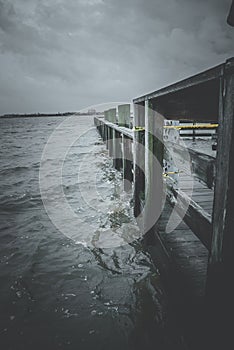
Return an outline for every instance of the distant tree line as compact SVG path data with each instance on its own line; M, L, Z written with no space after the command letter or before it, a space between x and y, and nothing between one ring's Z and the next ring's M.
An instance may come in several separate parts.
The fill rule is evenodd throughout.
M94 113L87 111L89 112L67 112L59 113L61 112L55 113L40 113L22 114L5 114L0 116L0 118L6 118L31 117L52 117L61 116L82 115L93 115ZM103 112L95 112L96 115L100 115L104 113Z

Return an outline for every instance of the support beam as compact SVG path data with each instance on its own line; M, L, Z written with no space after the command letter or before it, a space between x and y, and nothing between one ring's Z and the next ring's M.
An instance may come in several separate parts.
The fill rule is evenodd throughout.
M137 130L136 127L140 127L145 128L145 110L144 105L140 104L134 104L134 129L135 127L134 136L134 153L133 157L134 161L134 216L137 217L140 215L145 197L145 154L144 150L145 136L145 130Z
M117 130L113 129L112 128L113 136L113 166L118 170L120 170L122 167L122 158L121 141L121 135Z
M154 110L154 107L151 102L147 100L145 103L145 197L144 228L146 243L150 243L154 234L155 234L156 223L161 213L162 208L163 188L163 154L164 150L163 141L163 133L164 121L163 117Z
M129 138L123 135L122 135L123 155L123 173L124 187L124 191L128 192L129 191L132 189L132 184L131 184L133 180L132 165L132 140Z
M222 77L220 80L220 98L218 138L216 168L216 174L213 213L213 233L211 251L209 259L207 282L207 301L208 301L211 323L214 318L213 331L222 334L221 339L231 339L232 343L228 345L228 348L234 348L233 331L228 317L233 317L234 303L234 285L233 281L234 267L234 202L233 198L234 188L234 90L234 58L225 63Z

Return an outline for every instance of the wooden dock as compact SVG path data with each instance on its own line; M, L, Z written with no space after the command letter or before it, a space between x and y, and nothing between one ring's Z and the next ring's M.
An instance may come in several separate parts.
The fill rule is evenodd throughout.
M234 307L233 267L234 257L234 204L233 200L234 188L234 61L233 58L218 66L162 89L137 98L133 100L134 112L134 127L130 130L130 105L122 105L105 112L105 118L95 117L95 125L106 144L116 169L123 169L124 187L127 192L133 187L134 213L144 234L144 242L170 291L176 309L181 315L190 349L213 348L230 348L228 342L232 341L232 325L228 318L233 317ZM185 122L196 125L200 122L199 129L205 129L218 124L217 137L217 156L213 157L186 147L179 140L164 140L165 128L180 129L175 126L166 126L165 120L178 121L180 125ZM191 166L188 171L165 171L165 159L168 163L168 150L183 163L187 157ZM176 133L172 136L176 139Z

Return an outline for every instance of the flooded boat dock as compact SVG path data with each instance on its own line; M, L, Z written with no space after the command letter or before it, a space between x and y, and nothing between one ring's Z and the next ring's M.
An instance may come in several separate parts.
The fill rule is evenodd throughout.
M134 115L133 128L130 128L130 105L122 105L105 112L104 118L95 117L94 122L101 136L106 143L115 168L122 171L126 190L133 188L134 214L144 235L144 241L175 300L176 308L183 316L192 348L199 346L222 346L231 336L230 325L227 321L233 306L233 289L232 285L234 240L232 234L233 224L234 162L233 158L234 144L234 59L232 58L218 66L157 91L133 99ZM203 149L197 150L195 144L189 144L182 137L181 129L186 129L186 124L188 129L213 130L217 140L217 153L210 143L210 151ZM199 144L202 135L196 136L196 144Z

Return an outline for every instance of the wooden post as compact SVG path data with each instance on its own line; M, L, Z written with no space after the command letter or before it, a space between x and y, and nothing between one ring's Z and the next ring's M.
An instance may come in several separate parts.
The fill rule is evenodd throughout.
M119 105L118 108L118 125L122 127L126 127L129 128L130 122L130 104L125 104L123 105Z
M108 110L104 111L104 120L107 121L108 121Z
M131 184L133 180L132 165L132 143L131 139L130 139L124 135L122 135L123 153L123 175L124 187L124 191L128 192L129 191L132 189L132 184Z
M231 339L232 343L227 346L223 345L223 348L234 348L233 339L232 321L234 308L234 283L233 283L234 269L234 200L233 196L234 192L234 58L227 61L223 68L223 75L220 81L220 98L218 138L216 166L216 174L214 195L213 216L213 230L211 251L209 261L207 280L207 300L208 304L209 320L213 327L211 333L220 335L221 344L224 340Z
M108 121L115 124L117 123L116 110L116 108L111 108L113 109L109 109L108 114Z
M144 175L145 167L145 154L144 150L145 134L145 129L144 131L145 123L145 118L144 105L140 104L134 104L134 153L133 157L134 161L134 217L138 217L142 210L142 203L145 198L145 173ZM142 130L138 128L143 128Z
M114 141L113 143L114 137L114 132L113 127L112 129L109 125L108 130L109 134L108 139L108 144L109 156L111 157L113 156L114 148Z
M163 186L163 153L164 149L163 144L163 132L164 120L162 116L154 110L152 102L147 100L145 103L145 197L144 230L146 235L145 238L146 243L150 243L151 239L155 232L156 223L161 213L162 208Z
M103 140L105 143L106 139L106 131L105 124L102 120L102 134Z
M122 158L121 141L121 135L117 130L113 130L114 137L113 140L113 149L114 147L113 156L113 164L116 169L119 170L122 168Z

